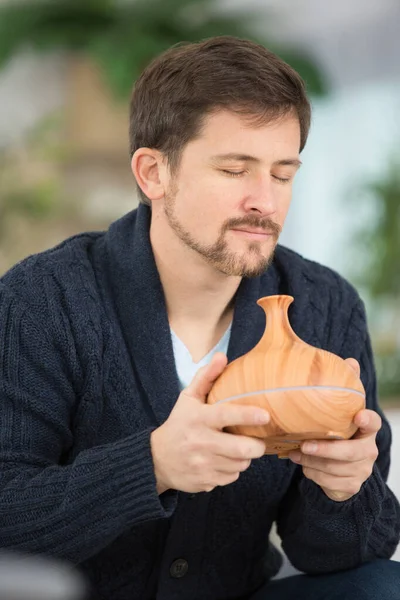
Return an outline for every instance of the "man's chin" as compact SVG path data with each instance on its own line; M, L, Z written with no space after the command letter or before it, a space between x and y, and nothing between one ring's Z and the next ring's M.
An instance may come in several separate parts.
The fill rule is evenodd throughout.
M220 271L226 275L230 276L251 278L255 278L261 276L269 267L272 261L272 256L269 258L259 262L245 260L215 265Z
M251 268L247 269L243 272L242 277L251 278L255 278L259 277L265 273L269 267L270 266L270 262L266 263L265 262L262 266L255 268Z

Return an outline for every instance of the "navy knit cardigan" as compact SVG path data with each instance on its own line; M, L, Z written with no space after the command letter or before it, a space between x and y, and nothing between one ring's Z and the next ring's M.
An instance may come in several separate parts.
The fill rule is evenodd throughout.
M276 520L286 554L297 568L309 573L324 573L349 568L378 557L391 557L399 541L399 504L385 482L389 472L391 433L386 419L378 436L379 454L373 473L356 496L342 504L332 501L291 462L269 455L254 461L236 483L193 495L172 491L157 495L149 440L151 431L166 420L180 392L163 292L149 241L150 209L143 205L112 224L107 232L84 233L67 240L55 248L28 258L11 269L0 281L0 548L59 556L79 566L92 586L94 599L224 600L246 597L279 570L281 557L268 541L271 524ZM288 314L293 328L304 341L337 354L359 360L369 408L378 411L375 375L363 304L353 288L337 274L278 245L273 265L259 278L243 280L237 293L228 357L231 361L250 350L261 339L266 319L256 300L261 296L284 293L295 297Z

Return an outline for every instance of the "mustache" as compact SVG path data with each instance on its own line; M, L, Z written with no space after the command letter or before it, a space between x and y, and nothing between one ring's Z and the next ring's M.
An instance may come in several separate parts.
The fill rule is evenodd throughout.
M223 229L223 233L228 230L238 228L243 228L247 226L251 228L257 228L261 229L267 233L271 234L275 237L279 237L282 230L282 227L267 217L261 218L254 215L249 215L243 218L234 218L230 219L224 224Z

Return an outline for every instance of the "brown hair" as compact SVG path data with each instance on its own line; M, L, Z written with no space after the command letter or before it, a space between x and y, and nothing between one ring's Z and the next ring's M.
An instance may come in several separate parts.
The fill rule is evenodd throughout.
M275 54L259 44L252 41L231 36L218 36L196 43L181 43L173 46L153 60L142 73L135 85L131 99L129 140L131 157L139 147L150 147L161 151L167 159L172 173L177 171L183 150L187 143L197 137L207 116L218 109L229 109L251 120L256 125L268 122L294 111L299 120L301 135L300 151L304 148L309 131L311 111L303 80L291 67ZM139 189L142 202L150 203L143 192Z

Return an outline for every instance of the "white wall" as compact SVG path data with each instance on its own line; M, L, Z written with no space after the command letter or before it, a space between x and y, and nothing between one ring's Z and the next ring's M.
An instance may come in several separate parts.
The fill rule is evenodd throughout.
M297 176L293 202L281 241L304 255L346 273L351 256L349 251L354 230L366 219L374 217L369 204L358 199L355 193L358 188L375 177L384 176L389 157L400 156L400 84L387 83L383 84L370 84L351 88L314 103L313 122L308 143L302 155L303 164Z

